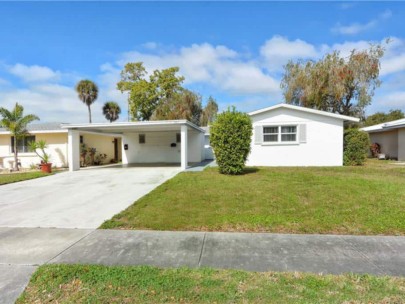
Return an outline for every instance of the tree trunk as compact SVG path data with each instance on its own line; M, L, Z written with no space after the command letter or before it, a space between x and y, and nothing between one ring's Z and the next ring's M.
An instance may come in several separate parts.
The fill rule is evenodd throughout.
M14 169L15 171L19 171L18 160L17 142L17 138L18 137L14 136L14 162L15 160Z
M90 105L88 105L88 109L89 119L89 123L92 123L91 112Z

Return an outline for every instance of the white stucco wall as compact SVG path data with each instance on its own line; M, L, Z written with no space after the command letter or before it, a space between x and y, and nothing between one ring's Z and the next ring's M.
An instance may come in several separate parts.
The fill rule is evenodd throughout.
M128 146L128 150L123 150L123 164L138 163L180 163L181 151L181 144L176 142L176 134L181 132L179 131L168 131L166 132L151 132L129 133L124 133L122 137L122 148L126 143ZM200 162L203 158L203 133L189 130L188 133L188 162ZM139 134L145 134L145 144L139 144ZM171 147L171 143L177 143L175 147Z
M36 136L36 141L43 140L47 142L49 148L45 151L51 155L50 160L54 166L59 167L68 167L67 154L68 147L67 140L67 132L64 133L43 133L31 134ZM14 155L11 151L11 135L0 135L0 167L7 168L12 168L14 161ZM28 168L32 165L39 164L41 159L34 153L18 153L18 159L20 160L22 168Z
M398 160L403 161L405 161L405 128L401 128L403 129L398 129Z
M385 154L387 158L398 158L399 137L398 130L388 130L390 131L374 133L369 133L371 143L377 143L380 145L381 149L381 153Z
M248 166L341 166L343 163L343 120L335 118L289 109L281 108L252 116L253 132L251 150L247 163ZM265 143L259 144L255 144L255 126L298 125L298 131L297 136L299 139L300 125L306 124L306 142L302 143L283 143L271 144Z

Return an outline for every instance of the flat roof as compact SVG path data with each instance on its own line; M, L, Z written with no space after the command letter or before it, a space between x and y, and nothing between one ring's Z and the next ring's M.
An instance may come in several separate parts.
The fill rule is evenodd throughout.
M380 132L387 131L393 129L405 128L405 118L397 120L396 120L375 125L362 128L360 129L366 132L371 132L369 133L376 132Z
M266 112L275 110L280 108L284 108L294 110L320 115L334 118L339 119L345 121L359 122L360 120L359 118L343 115L328 112L299 106L282 103L273 106L261 109L248 113L251 117L252 116Z
M199 132L206 132L201 128L187 120L158 120L156 121L150 121L128 122L99 123L93 123L71 124L61 124L62 129L73 129L86 131L103 132L117 132L121 133L134 130L139 131L165 131L178 130L180 126L185 125Z

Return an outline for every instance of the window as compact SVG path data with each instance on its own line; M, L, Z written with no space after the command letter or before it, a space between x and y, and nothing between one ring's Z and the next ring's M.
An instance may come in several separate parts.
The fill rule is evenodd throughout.
M281 126L281 141L284 142L294 142L296 141L297 131L297 127L295 126Z
M26 136L17 140L17 151L21 153L25 153L30 152L29 149L29 143L35 141L35 136ZM11 137L11 152L14 153L14 137Z
M139 144L145 144L146 141L145 134L139 134Z
M297 140L297 126L289 126L285 125L287 126L264 126L263 129L263 142L271 143L286 142L296 142Z
M181 143L181 134L180 133L176 133L176 143Z

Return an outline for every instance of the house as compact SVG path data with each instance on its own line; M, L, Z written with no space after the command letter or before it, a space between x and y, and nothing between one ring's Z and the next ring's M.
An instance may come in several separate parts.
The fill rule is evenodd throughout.
M351 117L308 108L286 104L279 104L274 106L254 111L249 113L253 124L253 134L251 144L251 151L247 161L247 166L343 166L343 144L344 122L359 122L358 118Z
M369 134L371 143L376 143L380 145L381 154L385 154L386 158L392 159L396 159L401 161L405 161L405 119L400 119L394 121L388 122L367 127L361 129Z
M72 171L79 170L81 162L81 145L85 144L87 148L94 148L99 153L106 154L106 163L122 161L122 164L133 164L158 163L179 164L184 169L191 163L197 163L205 159L204 148L204 130L185 120L176 120L172 121L161 121L77 124L32 124L28 126L29 135L18 143L19 152L18 157L22 167L29 167L40 162L39 158L33 153L28 150L28 142L35 140L45 140L48 144L48 151L51 155L51 161L55 167L68 167ZM0 129L0 168L12 168L14 163L13 146L14 139L6 129Z
M52 163L58 167L68 167L72 171L79 170L81 163L81 145L85 144L87 148L95 148L98 153L106 154L106 163L121 161L123 165L132 164L153 164L162 163L179 165L184 170L192 163L197 163L214 157L209 140L210 133L208 128L201 128L186 120L157 121L79 124L31 124L28 129L30 135L18 143L19 151L19 160L24 168L39 163L39 158L27 149L28 141L44 139L48 144ZM284 104L280 104L249 113L253 124L253 133L250 154L247 161L247 166L341 166L343 162L343 138L344 122L359 122L358 118L350 117L302 107ZM14 165L13 150L13 137L5 130L0 128L0 167L10 168Z

